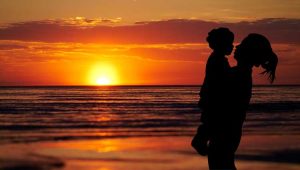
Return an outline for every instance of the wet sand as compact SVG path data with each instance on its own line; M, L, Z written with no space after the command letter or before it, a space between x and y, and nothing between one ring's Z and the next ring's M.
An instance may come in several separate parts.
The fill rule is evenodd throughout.
M141 137L137 138L117 138L97 140L79 140L61 141L39 142L24 144L2 144L0 147L0 170L48 170L52 169L57 170L61 169L66 170L160 170L203 170L208 169L206 157L199 156L190 146L191 137ZM239 170L250 170L254 169L271 170L293 170L300 169L300 136L296 135L248 135L243 137L242 141L237 154L236 165Z

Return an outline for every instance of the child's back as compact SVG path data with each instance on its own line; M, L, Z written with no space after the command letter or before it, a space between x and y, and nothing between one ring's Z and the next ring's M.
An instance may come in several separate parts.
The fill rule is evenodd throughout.
M224 82L226 82L227 77L230 70L230 66L228 60L225 56L226 55L221 55L213 52L209 57L207 61L206 66L205 76L201 90L199 96L200 94L200 105L201 109L205 109L205 107L210 107L208 106L213 105L217 102L219 103L221 99L220 97L223 91L223 87L221 86L225 86Z
M233 49L233 45L234 35L229 29L225 28L219 28L211 31L207 39L210 47L213 51L209 57L206 65L206 69L205 78L200 93L200 107L203 109L208 106L213 105L217 102L221 102L221 95L224 90L225 83L228 77L227 77L230 70L230 66L226 55L230 55Z
M207 38L210 48L214 50L209 57L206 66L206 73L204 81L200 92L200 96L199 105L202 110L201 119L202 124L200 125L196 134L192 141L192 146L196 149L199 154L203 155L207 155L207 143L209 139L209 130L208 126L210 121L209 120L215 117L218 113L222 107L225 101L223 97L225 96L226 87L225 83L227 79L230 70L230 66L228 61L225 55L230 55L233 49L233 45L234 35L229 29L225 28L219 28L211 31Z

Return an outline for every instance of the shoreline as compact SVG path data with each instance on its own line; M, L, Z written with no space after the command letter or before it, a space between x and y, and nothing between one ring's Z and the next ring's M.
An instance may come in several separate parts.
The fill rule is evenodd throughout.
M9 144L0 145L0 170L33 169L31 170L58 169L69 170L73 169L84 170L93 170L97 169L106 170L130 170L134 169L157 170L172 170L176 169L181 170L200 170L208 169L207 164L207 158L197 154L190 145L191 136L178 137L140 137L118 138L94 140L49 141L29 143ZM266 170L272 169L283 170L295 170L300 168L300 135L245 135L242 139L236 158L236 165L239 170L261 169Z

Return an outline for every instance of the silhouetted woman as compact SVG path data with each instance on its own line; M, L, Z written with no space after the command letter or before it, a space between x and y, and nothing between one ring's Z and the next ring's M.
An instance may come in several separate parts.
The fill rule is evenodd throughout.
M208 155L209 169L236 169L234 162L235 153L239 145L242 133L242 126L246 116L246 111L250 101L252 90L252 69L255 65L257 67L261 66L264 70L263 74L267 74L271 84L274 80L278 59L276 54L272 51L271 45L267 38L259 34L249 34L236 48L234 55L234 57L237 61L237 66L232 68L228 76L228 84L226 92L227 100L223 102L227 106L222 108L223 112L213 118L210 119L208 123L210 136L208 150Z

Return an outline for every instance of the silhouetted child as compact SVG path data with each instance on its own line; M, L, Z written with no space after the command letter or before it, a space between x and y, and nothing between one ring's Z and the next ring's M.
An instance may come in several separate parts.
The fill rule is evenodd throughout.
M233 49L234 34L227 28L218 28L214 29L208 33L207 41L209 44L209 46L213 51L209 57L206 66L206 73L204 81L201 90L199 94L200 98L198 105L202 110L201 119L201 123L199 127L195 136L192 141L192 145L197 151L201 155L207 155L208 149L208 145L210 133L213 133L212 130L214 128L210 123L212 119L218 119L218 116L215 115L223 109L221 108L217 108L224 105L224 95L225 85L230 67L229 63L225 55L230 55Z

